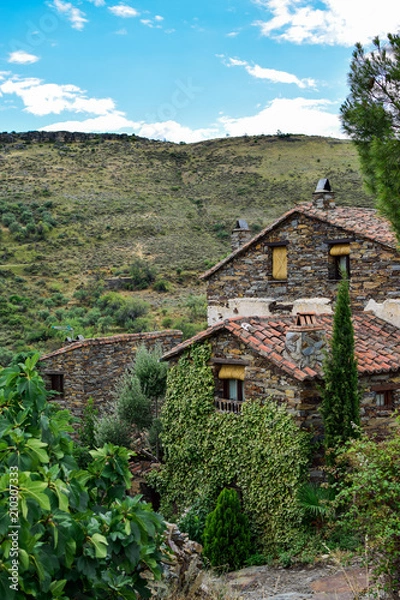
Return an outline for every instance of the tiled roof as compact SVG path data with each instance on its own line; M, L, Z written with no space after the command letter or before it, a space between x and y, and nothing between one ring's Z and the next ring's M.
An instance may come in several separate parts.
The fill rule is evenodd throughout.
M296 379L301 381L322 376L320 367L313 369L309 367L300 368L296 362L284 356L286 333L289 328L293 327L295 320L295 316L277 316L275 317L239 317L228 319L213 326L180 344L162 356L164 360L174 357L193 344L218 334L222 330L226 330L253 350ZM358 363L358 370L360 375L367 374L388 373L400 369L400 329L380 319L368 312L354 314L353 320L355 343L355 353ZM333 314L316 315L316 325L325 328L327 340L331 339L333 320Z
M397 244L395 235L388 220L380 216L376 210L372 209L338 206L332 209L318 209L311 203L307 203L298 205L285 213L248 242L235 251L201 275L201 279L206 279L234 258L245 252L250 247L261 239L288 218L300 213L308 217L329 223L341 229L390 247L395 249Z
M162 330L164 331L145 332L129 334L122 334L111 336L96 338L90 338L80 341L73 342L55 351L42 356L40 359L41 361L82 348L90 346L98 346L112 344L120 342L136 342L153 340L164 337L173 335L178 336L182 336L182 332L179 330Z

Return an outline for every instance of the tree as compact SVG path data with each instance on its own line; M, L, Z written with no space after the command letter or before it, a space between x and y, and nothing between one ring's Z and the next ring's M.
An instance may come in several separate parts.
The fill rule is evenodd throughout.
M354 332L352 323L348 280L345 276L339 284L333 323L333 330L329 353L326 358L323 366L324 380L321 409L325 431L324 440L328 463L333 458L328 451L335 451L347 440L358 436L360 421L360 396L358 386L358 380L357 363L354 352Z
M350 93L341 107L341 118L343 127L355 143L360 157L361 167L367 189L376 196L378 208L391 222L398 238L400 241L400 171L399 167L400 157L400 36L389 34L387 42L383 43L376 37L373 42L373 50L367 54L361 44L357 44L354 51L348 77L350 89Z
M212 566L221 568L227 570L235 570L242 567L250 552L250 541L249 524L246 516L242 511L238 495L234 489L230 489L224 488L218 497L216 507L207 517L204 532L204 554L209 560Z
M161 556L160 547L165 526L161 518L139 496L131 497L127 495L131 482L128 461L130 454L127 450L109 444L100 449L91 451L92 461L86 470L79 469L73 455L74 443L68 433L73 430L69 413L48 400L42 380L35 369L39 355L0 371L0 597L5 600L54 599L70 600L79 598L105 600L116 598L131 600L150 595L143 573L151 571L157 579L161 574Z
M159 436L158 405L166 391L167 363L160 362L161 348L156 348L150 351L143 346L139 346L133 365L127 368L117 382L113 393L115 401L111 406L110 413L102 416L96 423L95 432L97 443L109 442L130 447L133 434L139 432L150 431L149 439L154 440L154 447L157 457L159 456ZM153 410L156 418L153 420Z

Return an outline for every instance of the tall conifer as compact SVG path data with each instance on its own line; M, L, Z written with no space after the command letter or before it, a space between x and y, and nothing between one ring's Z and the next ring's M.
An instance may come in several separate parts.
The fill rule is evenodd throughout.
M347 278L343 278L339 285L333 323L333 329L330 347L330 352L324 363L324 382L321 411L324 423L325 435L324 441L326 450L334 451L350 438L354 438L358 436L360 421L360 395L358 385L357 363L354 350L354 331L351 316L351 312L349 288L349 282ZM329 452L327 458L329 463Z

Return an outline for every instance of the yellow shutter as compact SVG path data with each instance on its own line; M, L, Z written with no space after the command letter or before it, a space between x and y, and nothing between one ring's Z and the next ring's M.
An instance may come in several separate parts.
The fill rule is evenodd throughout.
M330 255L333 256L345 256L350 254L350 245L351 244L348 243L344 244L338 244L332 245L331 249L330 250Z
M245 367L240 365L225 365L221 367L218 375L220 379L233 379L244 380L245 376Z
M272 248L272 275L273 279L282 280L287 280L287 246L276 246Z

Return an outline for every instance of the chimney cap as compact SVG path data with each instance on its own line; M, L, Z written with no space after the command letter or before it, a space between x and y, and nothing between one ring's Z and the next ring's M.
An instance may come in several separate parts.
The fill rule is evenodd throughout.
M332 191L331 188L330 184L329 179L325 178L324 179L320 179L317 184L317 186L315 192L319 192L324 191L328 192Z
M248 230L249 228L249 227L246 220L244 219L237 219L235 227L235 229L243 229Z

